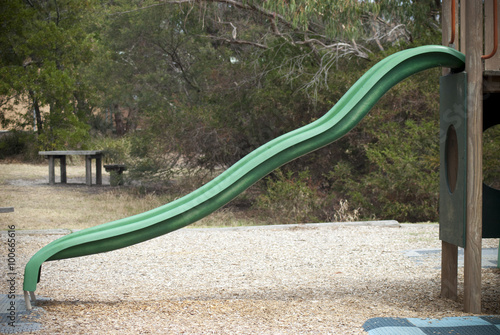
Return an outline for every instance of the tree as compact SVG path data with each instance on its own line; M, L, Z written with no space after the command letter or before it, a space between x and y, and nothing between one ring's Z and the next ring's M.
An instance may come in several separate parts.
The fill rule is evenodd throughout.
M329 75L336 70L339 60L343 58L351 58L369 59L373 50L381 50L398 43L407 43L433 32L439 31L439 20L440 2L435 0L403 1L386 0L368 1L350 0L346 1L310 0L277 1L203 0L166 0L158 2L142 2L140 7L117 10L116 15L169 6L169 8L182 8L186 18L196 15L206 29L202 36L217 42L237 46L250 46L261 51L261 56L256 58L268 64L264 68L268 70L278 68L286 78L292 80L301 77L306 78L304 88L312 89L315 94L318 86L326 84ZM311 63L314 68L312 72Z
M19 125L23 127L31 127L33 112L36 120L36 127L40 144L45 148L77 147L82 144L82 139L88 136L88 127L85 123L89 110L87 105L84 109L85 101L85 89L79 75L80 68L92 59L92 38L85 31L86 16L92 12L93 1L1 0L0 20L2 29L0 40L0 74L2 78L0 93L4 100L0 108L5 122L5 110L14 106L21 105L27 106L22 111L24 122Z
M229 165L264 143L314 120L323 115L371 65L391 53L408 46L438 42L436 26L439 3L432 1L410 1L340 2L330 3L284 2L262 3L212 0L208 1L141 2L138 8L128 1L115 2L107 9L110 13L102 35L103 43L110 48L107 66L102 67L103 98L108 106L112 103L134 109L140 128L148 130L134 133L134 161L141 172L166 178L171 167L165 158L176 164L179 160L210 169ZM423 139L433 139L432 125L436 122L432 101L437 99L436 90L427 83L415 91L421 78L412 82L412 89L395 89L397 100L391 94L372 112L373 116L333 145L297 160L283 168L284 176L290 176L289 171L303 171L305 166L309 166L311 182L328 201L348 199L352 207L362 207L361 215L384 217L399 213L402 220L430 219L435 218L436 184L432 182L436 172L433 147L427 145L414 152L408 149L414 147ZM395 137L388 137L377 130L380 124L389 124L396 129L403 126L411 129L393 132ZM407 173L396 174L399 168L418 160L419 169L400 170ZM414 174L416 182L409 186L393 183L397 179L407 179ZM412 104L414 91L428 98L419 105ZM400 148L397 138L406 137L411 142ZM384 192L389 184L398 186L391 192ZM414 115L411 111L417 107L423 114ZM377 192L369 193L364 185L369 185ZM403 158L394 165L393 161L399 154ZM417 209L411 207L411 203L418 203ZM330 17L340 18L331 23Z

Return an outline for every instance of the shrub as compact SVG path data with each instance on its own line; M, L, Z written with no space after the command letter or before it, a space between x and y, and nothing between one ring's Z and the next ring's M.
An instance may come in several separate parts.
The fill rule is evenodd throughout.
M301 223L318 220L315 216L316 212L320 209L320 198L318 195L317 187L311 184L311 178L308 170L303 171L296 173L289 171L285 173L279 168L270 176L265 179L265 191L257 197L255 207L264 211L274 224L291 223Z
M483 161L484 179L484 183L489 186L500 190L500 154L500 125L497 125L488 129L484 132L483 143Z
M361 215L365 217L373 216L379 219L393 219L405 222L434 221L438 218L439 174L439 130L432 121L419 123L408 120L403 127L396 123L392 122L384 124L377 133L377 142L365 145L365 151L369 160L370 172L359 175L348 162L342 162L336 165L334 170L329 173L333 185L339 185L338 189L345 193L351 204L361 209Z
M36 135L32 133L28 132L20 131L12 131L7 133L0 137L0 159L4 159L12 157L25 161L36 160L38 157L36 145L35 140Z

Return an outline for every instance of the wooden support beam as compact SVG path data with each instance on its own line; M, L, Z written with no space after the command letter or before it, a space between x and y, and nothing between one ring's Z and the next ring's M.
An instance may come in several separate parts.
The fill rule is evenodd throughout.
M449 46L449 42L451 41L452 33L452 2L458 0L443 0L442 5L442 46ZM449 69L443 67L443 75L449 74ZM459 36L455 36L454 44L457 45L458 37Z
M66 184L67 182L67 175L66 160L66 156L60 156L60 175L61 183Z
M441 274L441 296L448 299L457 300L458 294L458 246L442 241ZM458 16L458 10L452 13L452 2L455 2L455 8L458 8L457 4L458 0L444 0L442 4L442 45L448 46L452 36L452 15ZM459 38L458 34L459 30L456 23L455 32L455 37L452 45L457 49L459 46ZM443 76L450 74L450 68L443 68L442 72ZM455 22L459 22L456 18Z
M55 184L55 160L54 156L50 156L48 157L49 179L49 184L51 185Z
M91 156L86 156L85 160L86 168L86 185L91 186L92 184L92 160Z
M102 185L102 159L101 155L97 155L99 156L95 156L96 168L96 185Z
M460 36L459 51L460 51L465 54L466 53L467 41L467 36L466 38L467 31L463 28L466 26L467 14L466 16L467 12L466 6L467 0L459 0L460 4L459 8L460 8L459 14L461 26L460 32ZM481 32L481 37L482 35L482 30Z
M457 300L458 294L457 284L458 270L458 246L442 241L442 248L441 289L441 297L453 300Z
M464 311L470 313L481 313L481 255L482 233L482 126L483 106L482 101L483 85L483 67L481 58L483 50L483 1L471 0L461 1L466 3L462 7L467 15L462 31L465 31L465 38L466 70L468 78L467 107L467 150L468 154L467 169L467 197L466 204L467 208L466 221L466 243L464 253Z
M494 21L494 0L485 0L484 5L484 54L489 54L493 50L495 42L494 38L495 36L494 31L499 29L499 20L497 20L497 24L495 28ZM485 60L485 70L490 71L496 71L500 70L500 51L497 51L495 55L491 58ZM500 13L500 6L497 6L497 18L500 17L498 14Z

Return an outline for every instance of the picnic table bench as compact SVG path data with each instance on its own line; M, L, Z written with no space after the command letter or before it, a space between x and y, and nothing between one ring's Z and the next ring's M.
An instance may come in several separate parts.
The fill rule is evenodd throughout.
M96 185L102 185L102 160L103 150L69 150L67 151L40 151L39 154L48 158L49 164L49 184L51 185L55 184L55 160L60 159L60 175L61 183L67 183L66 164L66 157L73 155L81 155L85 156L86 178L86 184L91 187L92 183L92 159L95 159L96 169Z
M112 186L116 186L123 185L123 171L127 170L127 169L126 165L122 164L106 164L108 165L104 165L105 170L110 173L110 185Z

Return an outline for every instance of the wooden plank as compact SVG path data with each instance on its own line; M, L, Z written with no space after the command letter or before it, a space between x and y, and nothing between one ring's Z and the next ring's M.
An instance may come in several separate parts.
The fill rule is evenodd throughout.
M96 167L96 185L102 185L102 160L101 155L99 155L95 157Z
M457 300L458 294L458 246L442 241L442 250L441 283L441 296L453 300ZM461 39L459 35L458 22L459 11L458 0L443 0L442 5L442 45L453 47L456 49L460 49L460 41ZM455 15L455 32L454 41L451 41L452 36L452 15ZM450 68L443 68L442 72L443 76L450 74ZM452 2L455 2L455 12L452 12ZM450 41L454 43L450 45Z
M38 153L39 155L50 156L72 155L98 155L103 153L103 151L101 150L70 150L66 151L39 151Z
M86 170L86 184L89 186L93 185L92 184L92 158L88 156L87 155L85 160Z
M458 246L442 241L442 251L441 284L441 296L448 299L457 300L458 292L458 283L457 279L458 275Z
M14 212L14 207L0 207L0 213L7 213Z
M466 225L466 206L467 190L466 185L467 163L467 127L466 123L467 113L467 74L463 72L440 77L440 146L439 191L439 236L441 240L460 247L465 247Z
M55 160L54 156L49 156L49 184L51 185L55 184Z
M455 0L443 0L442 5L442 45L445 46L449 46L449 44L451 37L451 27L452 23L451 16L451 11L452 1L457 1ZM444 75L448 74L450 70L447 68L443 68L443 75Z
M485 22L484 29L484 54L489 54L494 48L494 29L499 29L497 21L497 27L494 27L494 8L493 4L494 0L485 0L484 7L484 18ZM500 52L497 52L492 58L485 60L485 70L494 70L492 71L500 70ZM497 11L497 16L500 10L498 6Z
M466 244L464 252L464 310L468 313L481 313L481 254L482 232L482 91L483 67L481 58L483 47L483 1L465 0L465 11L467 15L464 28L466 41L466 70L468 75L467 126L467 149L468 153L467 170L467 211Z
M67 183L67 177L66 160L66 156L60 156L60 177L61 183Z
M460 31L460 37L459 46L458 50L462 52L462 53L466 53L467 38L466 36L467 32L465 31L468 29L463 29L466 24L467 15L466 14L467 10L466 9L467 0L459 0L460 6L457 6L457 7L459 11L460 21L462 23ZM482 33L481 31L481 35L482 37Z
M442 241L441 291L441 297L456 300L458 295L458 246L465 246L466 211L464 207L466 196L466 146L467 136L465 123L467 103L467 76L465 72L441 77L440 82L440 192L439 206L440 210L439 217L439 237ZM450 133L451 125L454 132ZM456 179L450 176L456 175Z

